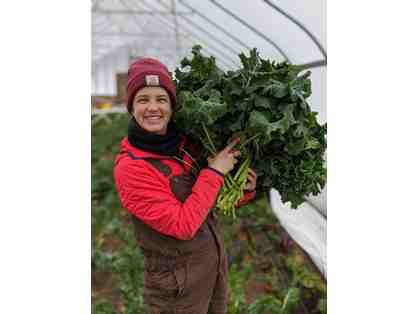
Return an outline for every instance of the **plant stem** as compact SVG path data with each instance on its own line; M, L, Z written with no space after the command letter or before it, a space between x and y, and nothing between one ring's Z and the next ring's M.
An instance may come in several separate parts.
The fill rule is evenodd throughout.
M206 135L210 145L212 155L216 155L216 148L210 136L208 131L207 131L206 127L202 122L203 131L204 129L205 135Z
M251 141L260 136L261 136L261 133L259 133L255 135L248 139L239 146L244 147L246 145Z

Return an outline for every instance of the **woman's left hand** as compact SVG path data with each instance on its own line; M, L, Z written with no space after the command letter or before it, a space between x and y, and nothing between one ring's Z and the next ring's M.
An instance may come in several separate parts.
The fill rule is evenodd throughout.
M248 190L251 191L256 189L257 175L254 170L253 171L250 167L248 171L248 176L246 184L244 188L244 190Z

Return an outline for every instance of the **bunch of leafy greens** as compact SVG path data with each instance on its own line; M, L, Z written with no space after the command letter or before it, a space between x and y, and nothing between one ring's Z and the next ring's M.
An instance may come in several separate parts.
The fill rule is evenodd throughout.
M274 186L280 193L283 202L290 201L293 209L301 204L306 196L318 194L326 182L326 170L324 156L326 148L326 124L320 125L317 120L317 112L312 112L306 99L311 95L310 71L304 71L303 67L284 62L279 63L261 58L256 49L251 50L248 57L243 53L239 55L242 66L236 70L224 72L218 68L214 57L207 57L202 54L200 45L192 48L192 58L184 58L181 62L181 67L175 70L175 81L179 107L174 116L175 123L196 143L201 143L203 152L199 159L200 164L213 152L213 147L220 151L234 137L239 136L242 142L247 144L240 147L244 157L251 160L251 166L258 175L257 190L265 191Z

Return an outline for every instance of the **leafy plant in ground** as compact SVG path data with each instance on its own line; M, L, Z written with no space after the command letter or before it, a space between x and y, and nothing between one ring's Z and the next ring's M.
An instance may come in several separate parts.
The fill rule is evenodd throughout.
M112 300L107 294L100 296L100 287L92 286L99 291L97 301L93 303L92 313L102 314L115 313L133 314L143 310L143 301L142 297L143 285L143 256L136 244L132 226L126 222L123 216L124 211L120 207L119 199L113 183L113 164L114 158L119 149L120 142L127 132L128 118L127 114L111 114L106 118L96 122L92 128L92 273L102 276L110 276L114 279L110 282L113 293ZM115 300L121 300L116 305Z
M250 276L252 268L250 264L243 264L241 270L238 270L236 264L230 266L228 282L229 286L229 301L227 314L240 314L247 310L247 306L245 294L245 289L246 283Z
M143 256L141 251L138 247L131 227L127 232L122 232L120 235L124 242L122 249L118 253L113 264L114 272L118 274L119 284L119 288L124 299L125 309L124 314L135 314L144 309L143 296L143 273L144 271Z
M92 313L97 314L116 314L116 311L115 311L113 306L112 303L106 300L101 300L92 305Z
M282 304L280 300L273 296L269 295L268 296L262 297L258 299L248 306L248 314L261 314L265 313L276 314L282 314L281 310Z
M253 302L248 308L248 314L262 314L266 313L275 314L292 314L298 306L300 297L299 289L295 288L289 288L286 292L284 299L281 301L275 297L270 295L260 298Z
M244 187L237 179L245 179L250 166L254 168L258 175L258 191L265 191L272 187L276 188L281 194L283 202L289 201L294 209L304 201L304 197L310 194L317 195L326 183L326 170L323 155L326 148L326 125L321 126L317 121L316 113L311 111L306 99L311 95L311 83L309 79L310 72L302 73L304 68L286 63L279 63L261 58L254 48L248 57L243 54L239 55L242 65L239 69L225 73L217 67L215 57L206 57L202 55L200 45L192 48L193 58L183 58L180 68L175 69L175 80L180 108L174 115L174 120L179 128L186 131L189 137L204 149L204 153L199 157L198 164L203 165L208 157L223 147L234 137L239 136L241 140L242 162L240 168L230 175L226 176L226 183L219 196L217 206L224 213L234 215L235 205Z

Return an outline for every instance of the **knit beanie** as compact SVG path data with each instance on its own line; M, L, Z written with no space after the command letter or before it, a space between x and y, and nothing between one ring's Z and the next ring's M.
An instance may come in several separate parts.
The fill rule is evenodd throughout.
M141 58L132 63L128 71L127 92L127 98L126 105L128 112L132 112L133 101L136 94L141 88L148 86L156 86L164 88L167 92L170 98L172 107L174 109L176 105L176 89L174 85L170 74L166 66L157 60L150 58Z

